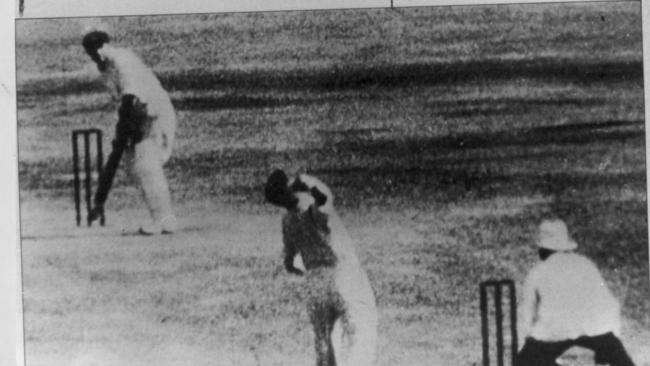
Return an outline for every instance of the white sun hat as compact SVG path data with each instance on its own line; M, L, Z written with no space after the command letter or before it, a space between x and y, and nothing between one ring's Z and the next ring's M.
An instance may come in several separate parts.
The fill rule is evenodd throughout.
M540 224L539 233L538 247L558 251L569 251L577 248L577 243L570 238L567 227L564 221L558 219L554 220L545 220Z

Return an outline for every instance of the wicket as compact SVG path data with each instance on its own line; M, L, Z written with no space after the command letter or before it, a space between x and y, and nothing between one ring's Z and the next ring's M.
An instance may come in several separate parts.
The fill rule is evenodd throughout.
M95 135L97 155L96 160L97 173L101 174L103 164L102 131L96 128L89 129L72 130L73 165L76 218L77 227L81 225L81 185L80 178L79 157L78 140L79 135L83 135L84 153L84 171L85 175L84 179L87 216L87 224L91 227L90 213L92 209L92 198L91 181L92 177L91 160L91 136ZM102 212L99 219L100 225L104 227L105 221L104 212Z
M488 311L488 291L492 289L494 304L494 321L496 328L495 332L496 348L496 356L497 366L504 366L504 361L503 306L504 289L506 289L507 295L509 299L508 309L510 315L509 319L512 365L514 365L514 360L518 350L517 341L516 297L514 280L506 279L500 280L489 280L480 283L480 301L483 365L490 366L490 355L489 322L490 315Z

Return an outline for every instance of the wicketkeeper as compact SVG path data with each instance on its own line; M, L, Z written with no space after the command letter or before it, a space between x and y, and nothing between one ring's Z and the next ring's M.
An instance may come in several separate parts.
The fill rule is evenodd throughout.
M578 246L569 236L566 224L560 220L548 220L541 223L539 232L538 251L541 261L529 273L524 283L522 303L520 307L520 332L527 338L515 361L515 366L557 366L556 359L569 348L576 345L594 350L596 364L607 364L611 366L635 366L618 337L621 325L619 304L606 285L602 276L592 261L574 251Z
M95 207L89 216L91 220L97 219L103 211L104 207L116 170L123 155L138 185L151 216L151 222L141 226L139 233L146 235L173 232L176 228L176 218L173 212L168 184L164 172L163 167L170 157L172 150L177 122L174 109L168 95L154 74L135 53L128 49L112 47L107 33L102 31L92 31L84 36L82 44L86 52L96 64L106 85L114 98L119 103L117 124L111 152L99 178L98 188L94 200Z

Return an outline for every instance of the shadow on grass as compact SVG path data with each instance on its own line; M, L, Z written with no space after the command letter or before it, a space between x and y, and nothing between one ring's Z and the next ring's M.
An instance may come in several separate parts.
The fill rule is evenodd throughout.
M221 85L234 87L281 88L309 88L330 90L351 89L373 86L432 85L484 80L504 80L520 78L534 78L566 80L581 82L642 80L642 62L610 62L594 63L577 60L560 60L553 58L540 58L524 60L482 60L463 62L418 63L414 64L369 66L352 65L319 70L271 71L226 71L218 73L207 73L203 70L190 70L179 73L160 74L163 84L168 88L174 90L203 90L212 89Z
M592 62L581 60L549 58L518 60L480 60L461 62L420 63L396 65L347 65L323 69L300 69L288 71L266 70L241 71L237 70L215 70L195 69L158 73L161 82L167 90L213 90L224 87L266 89L310 89L327 91L364 88L370 86L442 85L469 82L519 79L523 78L567 81L584 83L597 82L642 82L642 61L628 61ZM47 79L20 83L18 89L18 98L33 95L51 95L82 94L100 91L104 89L100 81L94 78L55 77Z
M354 134L369 134L365 129L351 130L346 139L335 144L324 144L323 148L292 150L278 152L262 149L229 150L196 154L186 158L174 158L170 163L171 175L185 179L191 176L201 180L227 175L231 184L223 185L218 179L205 183L213 193L258 198L266 176L273 168L308 167L310 173L317 175L341 192L339 202L353 206L366 199L397 198L416 203L420 196L448 202L470 196L478 198L504 194L560 194L566 191L597 190L601 187L621 186L625 184L642 189L645 184L644 165L621 171L602 172L592 167L583 167L579 170L558 171L557 164L568 158L590 154L602 154L608 151L589 151L590 146L595 143L605 146L617 142L643 146L644 134L642 121L606 121L599 123L577 124L489 134L466 134L452 137L370 140L364 141ZM537 170L528 168L530 164L536 164ZM558 149L557 145L569 148Z
M603 98L564 98L560 99L506 98L483 99L431 102L424 106L433 110L435 114L447 118L470 118L478 115L483 116L527 113L539 108L554 107L565 107L569 106L581 108L587 108L602 105L608 101ZM290 106L302 106L342 100L342 96L335 96L319 98L284 97L254 97L243 95L230 95L221 96L176 98L172 101L177 110L211 110L249 108L274 108ZM372 97L355 96L355 100L371 99Z
M383 138L369 140L363 137L371 137L373 131L361 130L324 132L326 138L330 136L347 136L342 140L334 142L336 151L363 151L369 153L396 152L413 154L448 149L463 149L494 148L510 146L527 146L553 144L589 144L599 142L611 142L642 138L644 134L644 122L640 120L612 120L608 121L557 125L488 133L469 133L450 136L427 138L411 138L405 139Z
M303 98L291 98L253 97L242 95L227 95L222 97L190 97L177 99L173 100L174 107L178 110L207 110L228 109L251 108L260 108L281 107L293 105L305 105L311 103L311 101Z
M616 142L633 144L636 148L644 144L643 121L602 121L604 122L552 126L484 134L473 133L454 136L423 138L390 137L370 139L366 129L346 130L340 141L313 148L278 151L251 148L203 152L184 157L172 157L167 166L173 184L184 197L225 194L257 198L268 173L274 168L308 167L309 171L343 192L345 204L371 197L416 198L423 195L449 201L461 198L469 194L481 197L505 193L531 194L535 192L553 194L572 189L580 191L601 186L629 184L640 186L645 184L644 166L637 166L618 172L599 172L591 166L593 173L585 172L585 167L579 171L559 171L553 168L564 159L587 154L604 154L608 151L589 151L591 144L609 146ZM19 163L20 189L61 188L71 182L52 178L65 174L71 164L63 159L50 159L35 163ZM528 174L530 164L539 168ZM605 156L595 158L600 162ZM562 149L557 146L572 147Z
M461 100L445 102L441 101L430 103L426 106L436 111L435 114L448 118L465 118L477 116L485 116L515 114L520 115L539 108L554 107L593 107L606 103L605 98L564 98L560 99L538 98L503 98L495 99L484 99Z
M272 97L268 96L260 97L250 96L243 94L227 94L220 96L210 96L188 97L174 98L172 101L176 110L208 110L231 109L264 108L278 108L290 106L303 106L313 104L323 104L328 102L343 101L347 100L343 95L330 95L319 97L313 97L307 98L296 96L292 96ZM363 101L374 99L372 95L366 96L356 95L354 100Z

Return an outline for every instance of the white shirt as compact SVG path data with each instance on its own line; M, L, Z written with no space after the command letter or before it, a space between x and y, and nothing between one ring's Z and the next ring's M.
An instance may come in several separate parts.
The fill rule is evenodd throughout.
M620 327L620 305L607 287L599 271L589 259L573 252L557 252L538 264L530 271L524 283L522 302L520 308L520 333L544 341L555 341L573 339L584 335L591 336L613 332L619 335Z
M151 122L148 126L148 131L145 131L145 138L153 138L159 146L163 147L162 158L165 162L171 153L177 123L174 109L170 98L151 69L145 65L139 57L132 51L128 49L112 47L110 44L106 44L98 50L98 54L106 64L106 69L101 72L103 81L109 89L114 99L119 100L122 95L131 94L136 96L147 105L147 111Z
M150 68L146 66L136 54L130 50L122 48L116 48L107 44L98 50L98 54L106 63L106 70L102 72L102 77L114 96L118 98L122 95L128 94L132 94L148 105L149 113L155 116L170 110L173 111L170 99L166 91L162 87L159 81Z

